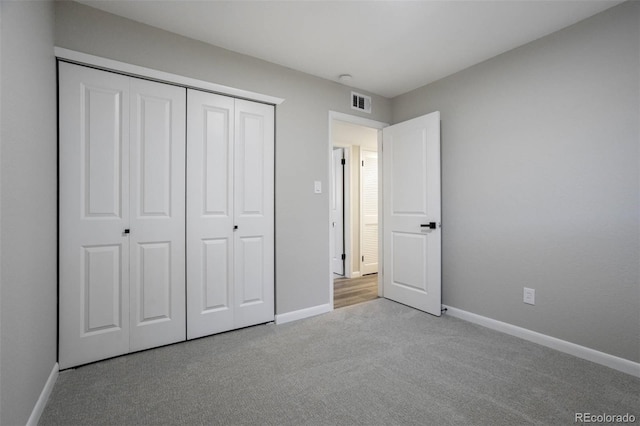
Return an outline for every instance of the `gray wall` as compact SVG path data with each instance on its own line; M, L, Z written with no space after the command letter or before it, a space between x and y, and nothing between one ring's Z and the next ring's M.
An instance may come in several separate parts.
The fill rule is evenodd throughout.
M438 110L442 111L443 257L443 303L458 308L546 334L636 362L640 361L640 329L639 232L640 3L628 2L568 28L392 100L393 123ZM522 304L524 285L536 289L536 306Z
M0 173L0 250L2 254L0 261L0 425L16 425L26 423L56 361L56 95L55 62L53 55L54 23L54 5L48 2L13 2L1 1L0 6L2 23L0 32L2 59L0 77L1 96Z
M350 89L344 86L219 48L125 19L77 3L56 2L56 45L78 51L242 89L285 98L285 102L276 108L276 309L278 314L329 303L329 200L328 193L329 155L328 110L360 115L349 107ZM390 100L373 95L373 114L363 116L380 121L390 121ZM322 180L324 191L320 196L313 193L313 180Z
M640 135L639 3L627 3L572 27L393 100L373 96L375 120L397 122L435 110L443 112L444 303L640 362L639 205L638 142ZM52 53L54 24L52 4L39 2L0 2L1 36L0 255L0 424L25 424L56 360L56 220L55 75ZM276 185L277 243L277 310L280 314L328 302L329 244L329 194L313 195L313 180L321 180L328 189L328 109L358 115L348 108L350 90L343 86L139 24L77 4L57 2L55 44L67 48L221 84L287 98L277 110ZM522 286L537 289L537 305L522 305Z

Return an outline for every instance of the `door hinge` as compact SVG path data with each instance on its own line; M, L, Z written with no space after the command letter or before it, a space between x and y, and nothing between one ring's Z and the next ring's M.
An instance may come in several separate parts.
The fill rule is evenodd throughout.
M346 259L346 255L344 253L341 255L341 259L344 260Z
M365 258L366 257L362 256L362 262L364 262Z
M346 160L344 159L345 158L341 159L341 164L344 165L346 164Z
M364 159L362 162L362 167L364 167Z

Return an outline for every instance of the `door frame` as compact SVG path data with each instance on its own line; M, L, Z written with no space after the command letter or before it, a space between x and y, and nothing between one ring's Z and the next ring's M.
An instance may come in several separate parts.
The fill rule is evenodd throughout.
M331 176L331 170L333 158L333 120L342 121L366 127L373 128L378 130L377 144L379 153L382 151L382 129L389 126L391 124L366 118L329 110L328 119L327 165L327 176ZM331 248L329 245L327 255L328 263L329 305L333 311L334 288L333 269L331 263ZM379 154L378 168L378 212L382 211L383 202L382 197L382 162ZM379 235L378 242L379 264L383 258L382 243L382 235L383 225L382 218L379 213ZM379 267L378 280L378 296L383 297L383 290L382 271ZM345 260L345 266L350 265L351 259L351 253L348 253ZM329 219L331 214L331 206L329 202L327 208L327 212ZM328 226L329 238L331 242L331 230ZM345 201L345 215L351 212L347 213ZM345 235L348 232L345 226ZM330 225L330 219L326 224ZM347 237L345 236L345 244Z

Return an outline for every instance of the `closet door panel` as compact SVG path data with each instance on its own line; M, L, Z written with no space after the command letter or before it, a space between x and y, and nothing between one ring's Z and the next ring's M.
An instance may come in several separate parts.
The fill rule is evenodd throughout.
M185 203L185 127L186 89L165 84L132 78L130 98L131 122L131 203L130 241L131 245L131 339L130 351L145 349L179 341L185 339Z
M116 331L122 327L121 300L123 296L121 291L122 281L122 245L99 245L91 247L83 247L81 267L82 285L80 289L82 314L84 318L83 331L86 336L97 333Z
M230 309L229 284L229 248L230 242L228 238L215 238L202 241L202 252L203 272L202 287L203 297L200 309L204 312L214 313L217 311L227 311Z
M59 198L59 337L60 341L59 358L61 369L125 353L129 347L129 242L124 230L129 224L129 79L120 75L60 62L59 93Z
M256 237L246 237L240 238L236 253L237 253L237 260L238 270L236 274L237 302L240 307L247 307L253 304L260 304L264 302L265 279L263 267L264 265L265 249L263 244L264 240L261 236Z
M233 182L232 169L234 153L232 144L234 139L234 99L195 90L188 90L188 105L187 188L187 334L189 339L233 329L234 272L233 265L234 229Z
M240 110L237 115L238 119L236 150L236 197L236 212L239 217L263 217L265 213L265 196L263 182L264 178L265 160L264 132L265 120L264 116L244 110Z
M233 187L230 181L231 177L230 172L229 161L232 157L231 142L233 135L230 100L214 98L208 104L203 106L202 115L204 129L201 131L203 139L201 148L203 156L199 159L203 175L199 178L203 179L203 192L204 202L202 206L203 217L209 218L212 226L219 226L223 227L227 225L226 220L232 217L232 208L231 199ZM212 220L216 218L221 220Z
M139 327L148 325L167 322L172 320L172 309L171 297L173 296L171 267L172 261L170 242L141 243L137 242L137 248L136 259L138 263L136 267L138 275L132 278L136 292L132 295L137 302L134 306L134 311L137 315L132 315L133 325ZM137 346L135 343L137 339L132 338L132 349Z
M234 171L236 224L238 228L236 233L235 258L235 319L234 324L237 328L274 320L274 110L273 106L242 100L235 100L235 122L236 132Z

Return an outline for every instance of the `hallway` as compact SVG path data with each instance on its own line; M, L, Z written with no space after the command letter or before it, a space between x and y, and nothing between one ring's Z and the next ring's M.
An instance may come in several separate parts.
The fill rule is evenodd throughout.
M370 274L361 277L350 279L342 277L334 279L334 309L340 308L376 299L378 296L378 274Z

